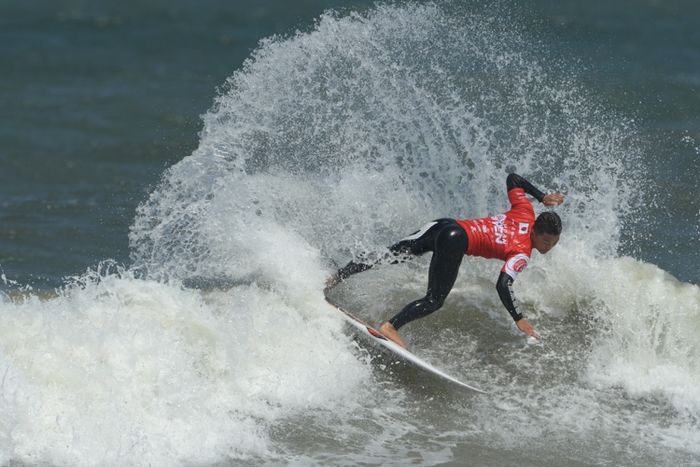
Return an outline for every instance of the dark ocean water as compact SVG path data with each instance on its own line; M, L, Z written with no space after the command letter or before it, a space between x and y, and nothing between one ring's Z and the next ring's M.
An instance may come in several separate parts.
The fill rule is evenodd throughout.
M0 464L5 465L426 465L645 465L700 465L700 268L700 2L675 0L371 2L329 1L0 1L0 287L9 294L0 303ZM482 217L504 207L505 172L513 168L546 190L565 193L563 241L547 258L537 256L515 286L522 308L544 337L536 344L514 333L492 287L500 264L469 258L444 310L405 329L407 342L420 355L491 394L483 398L466 395L379 354L346 331L321 296L326 274L360 250L381 248L436 216ZM337 288L334 299L376 324L425 289L425 262L405 267L374 269Z

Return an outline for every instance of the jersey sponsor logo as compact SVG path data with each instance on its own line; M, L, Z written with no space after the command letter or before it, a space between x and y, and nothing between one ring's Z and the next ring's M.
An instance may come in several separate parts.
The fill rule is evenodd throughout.
M530 258L526 255L521 253L510 258L506 263L505 267L505 271L511 278L515 279L519 273L525 269L529 263Z
M505 219L507 218L505 214L501 214L491 217L493 222L495 237L495 243L504 245L507 244Z

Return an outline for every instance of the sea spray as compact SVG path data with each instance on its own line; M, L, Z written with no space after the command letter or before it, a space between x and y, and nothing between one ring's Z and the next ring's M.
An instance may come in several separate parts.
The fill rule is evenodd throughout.
M441 4L380 5L366 14L326 12L310 31L266 39L223 87L214 107L205 116L199 149L166 171L147 201L140 206L130 234L133 265L121 270L91 271L53 297L17 296L0 304L2 340L1 459L62 465L219 464L278 465L291 459L311 465L445 463L466 443L468 451L520 460L524 450L535 465L581 459L600 464L620 459L618 446L630 446L619 464L652 458L676 465L697 454L697 370L689 356L697 351L697 286L674 284L660 269L619 256L623 230L643 221L639 135L632 122L609 111L579 87L573 72L561 74L561 62L501 10L456 14ZM380 250L435 217L481 217L506 210L505 176L515 170L546 191L564 192L564 232L559 246L546 257L537 254L514 286L522 307L544 338L535 343L516 332L492 287L501 264L467 257L455 289L441 311L406 328L405 335L413 348L451 372L490 391L488 399L465 398L352 340L321 296L327 274L359 252ZM337 288L345 302L377 323L425 290L425 257L407 265L378 267ZM659 455L658 442L673 451Z
M340 325L317 311L313 317L303 316L273 292L249 286L204 294L175 286L131 277L126 270L82 277L80 286L68 286L60 295L45 302L33 297L2 306L3 363L3 430L0 441L19 458L44 461L59 465L118 465L148 462L159 464L167 459L209 463L242 453L265 455L268 447L264 427L253 420L272 421L291 412L323 407L353 388L364 378L364 366L347 350L348 342L340 332ZM320 305L311 301L304 305L309 311ZM316 381L319 371L327 375L322 382Z
M507 171L517 171L546 189L566 192L570 199L562 209L569 238L585 235L595 253L610 255L617 249L621 219L634 207L633 189L638 157L631 145L627 122L610 121L570 83L552 80L526 38L505 27L502 19L472 15L456 20L435 4L380 7L366 15L325 13L312 32L268 39L228 81L214 107L206 115L199 149L165 173L163 185L141 206L131 233L134 260L153 277L227 276L236 279L256 272L242 265L256 264L255 254L241 254L230 238L298 235L324 256L339 262L362 249L379 249L430 219L442 216L473 217L504 210L504 179ZM286 233L269 232L280 226Z

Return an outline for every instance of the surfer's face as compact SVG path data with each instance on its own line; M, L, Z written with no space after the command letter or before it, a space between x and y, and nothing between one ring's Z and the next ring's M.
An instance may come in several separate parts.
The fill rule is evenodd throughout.
M532 243L534 248L541 254L545 254L551 250L558 243L559 239L559 235L553 235L545 233L539 233L532 229L531 237Z

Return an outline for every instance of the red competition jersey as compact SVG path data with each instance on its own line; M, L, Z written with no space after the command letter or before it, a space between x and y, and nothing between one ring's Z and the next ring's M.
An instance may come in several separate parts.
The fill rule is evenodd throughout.
M467 232L469 245L466 254L472 256L478 256L490 259L495 258L506 262L501 270L514 279L528 265L532 250L530 232L535 220L535 214L534 209L523 188L513 188L508 193L508 197L511 204L511 209L505 213L486 218L474 219L456 220Z

